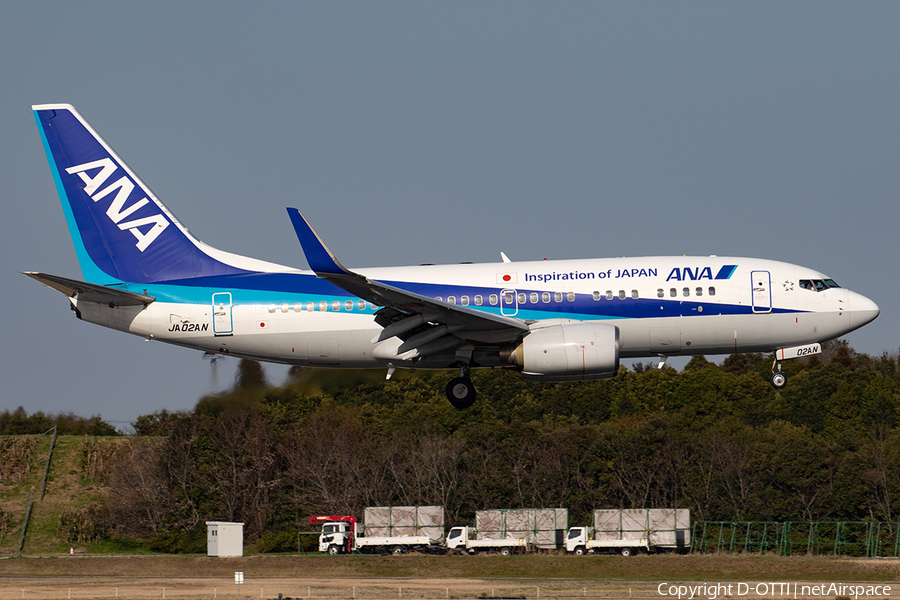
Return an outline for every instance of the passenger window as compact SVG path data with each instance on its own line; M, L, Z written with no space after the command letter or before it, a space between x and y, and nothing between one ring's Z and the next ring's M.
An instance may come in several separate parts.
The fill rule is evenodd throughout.
M559 303L562 302L562 293L560 292L555 292L554 294L554 298L555 302Z
M526 294L524 293L519 293L517 299L519 304L525 304L526 302Z
M573 292L568 292L567 294L567 298L568 302L574 302L575 300L575 293Z
M474 298L474 304L477 306L481 306L483 303L483 296L481 295L476 295Z
M716 288L714 287L709 287L708 290L709 295L711 296L715 296L716 294Z
M607 290L605 296L607 300L612 300L613 298L613 293L611 290Z
M276 308L274 304L270 304L268 307L268 311L270 314L276 312Z
M695 291L696 296L698 296L698 297L703 295L703 291L702 287L697 287Z
M677 297L677 292L676 288L670 288L670 297Z
M332 306L332 310L336 312L340 311L340 302L338 301L333 301Z
M367 303L363 300L358 300L357 303L357 308L360 310L365 310L366 304Z
M618 297L620 300L624 300L626 296L626 294L624 290L620 290L618 293Z
M549 303L550 301L550 296L551 296L549 292L545 292L543 293L542 294L542 302L545 303Z
M494 306L497 305L498 301L498 295L492 293L489 297L489 301L490 305Z
M535 305L538 301L538 293L534 292L530 294L530 302Z
M353 309L354 304L352 300L346 300L344 304L345 310L348 311L352 311Z
M315 306L314 303L310 302L308 302L306 306L307 313L308 312L312 312L315 310Z
M294 306L294 312L301 312L303 308L303 305L300 303L296 303Z
M657 294L658 298L663 298L664 296L664 291L661 287L657 290Z
M594 291L593 294L593 300L595 301L599 301L600 299L600 292L598 291Z
M281 311L282 313L286 313L290 311L289 306L287 303L283 303L281 306Z
M508 305L512 305L514 301L514 297L512 293L508 292L509 293L504 294L504 303Z
M460 304L463 306L468 306L469 302L469 298L466 294L460 298Z
M447 301L450 304L456 304L456 297L454 296L448 296Z
M690 289L686 287L684 288L683 289L683 296L685 297L689 297L690 293Z
M440 296L434 298L441 303L443 301L443 298Z
M632 299L637 299L639 298L639 294L638 290L634 289L633 291L632 289L631 295Z
M327 302L323 301L322 300L319 304L319 311L324 312L328 311L327 310Z

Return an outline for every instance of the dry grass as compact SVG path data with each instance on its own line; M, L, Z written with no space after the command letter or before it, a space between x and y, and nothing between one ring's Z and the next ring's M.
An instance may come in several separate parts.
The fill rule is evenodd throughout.
M492 597L559 598L664 598L656 591L660 582L819 582L865 582L895 585L894 590L900 591L900 561L889 559L870 560L831 558L783 558L768 556L688 556L666 555L632 557L539 555L507 557L493 556L408 556L252 556L236 558L161 556L106 557L102 556L73 557L65 556L0 560L0 600L25 597L30 599L51 598L158 598L239 598L275 598L279 592L286 598L361 598L463 598ZM246 574L240 593L233 579L237 570ZM755 600L753 593L743 597Z

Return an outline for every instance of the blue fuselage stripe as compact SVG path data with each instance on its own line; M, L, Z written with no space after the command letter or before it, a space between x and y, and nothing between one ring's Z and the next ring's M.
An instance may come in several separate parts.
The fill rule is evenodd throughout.
M453 295L459 304L464 296L468 297L468 307L494 314L514 314L518 319L535 320L554 318L566 318L579 320L647 318L708 315L739 315L752 313L752 307L748 305L708 301L693 301L650 298L620 298L616 295L609 301L604 294L596 301L593 294L575 294L571 303L566 296L558 303L553 296L550 302L542 302L544 290L516 289L517 294L525 294L526 300L534 293L540 294L538 303L528 301L507 306L490 305L490 296L500 296L501 288L492 288L391 281L387 284L418 294L445 300ZM346 300L354 299L352 312L373 313L371 305L360 311L355 296L313 275L300 273L254 273L243 275L205 277L160 284L122 284L122 289L154 296L161 302L209 305L213 294L226 290L232 292L234 305L287 305L327 302L331 311L331 302L340 302L342 312ZM807 312L794 310L773 308L772 313ZM475 304L475 296L481 296L483 305Z

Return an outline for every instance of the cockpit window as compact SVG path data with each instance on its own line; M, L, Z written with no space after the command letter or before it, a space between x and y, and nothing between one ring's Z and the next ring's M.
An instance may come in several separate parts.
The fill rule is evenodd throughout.
M841 288L833 279L817 280L810 280L804 279L799 281L799 288L819 292L825 291L830 288Z

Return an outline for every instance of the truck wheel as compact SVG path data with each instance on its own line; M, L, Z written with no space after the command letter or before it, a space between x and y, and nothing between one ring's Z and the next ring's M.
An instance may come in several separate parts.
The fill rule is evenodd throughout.
M622 556L627 557L633 556L632 555L633 551L629 548L622 548L620 552Z
M576 555L580 556L585 554L585 549L583 546L579 546L575 548L574 553Z
M510 548L509 548L503 547L505 548L501 548L500 553L500 554L504 556L508 556L512 553L511 552Z
M391 551L391 553L395 555L399 555L404 553L404 549L403 547L398 545L399 546L394 546Z
M330 545L328 548L328 554L331 555L336 555L340 553L340 547L336 545Z

